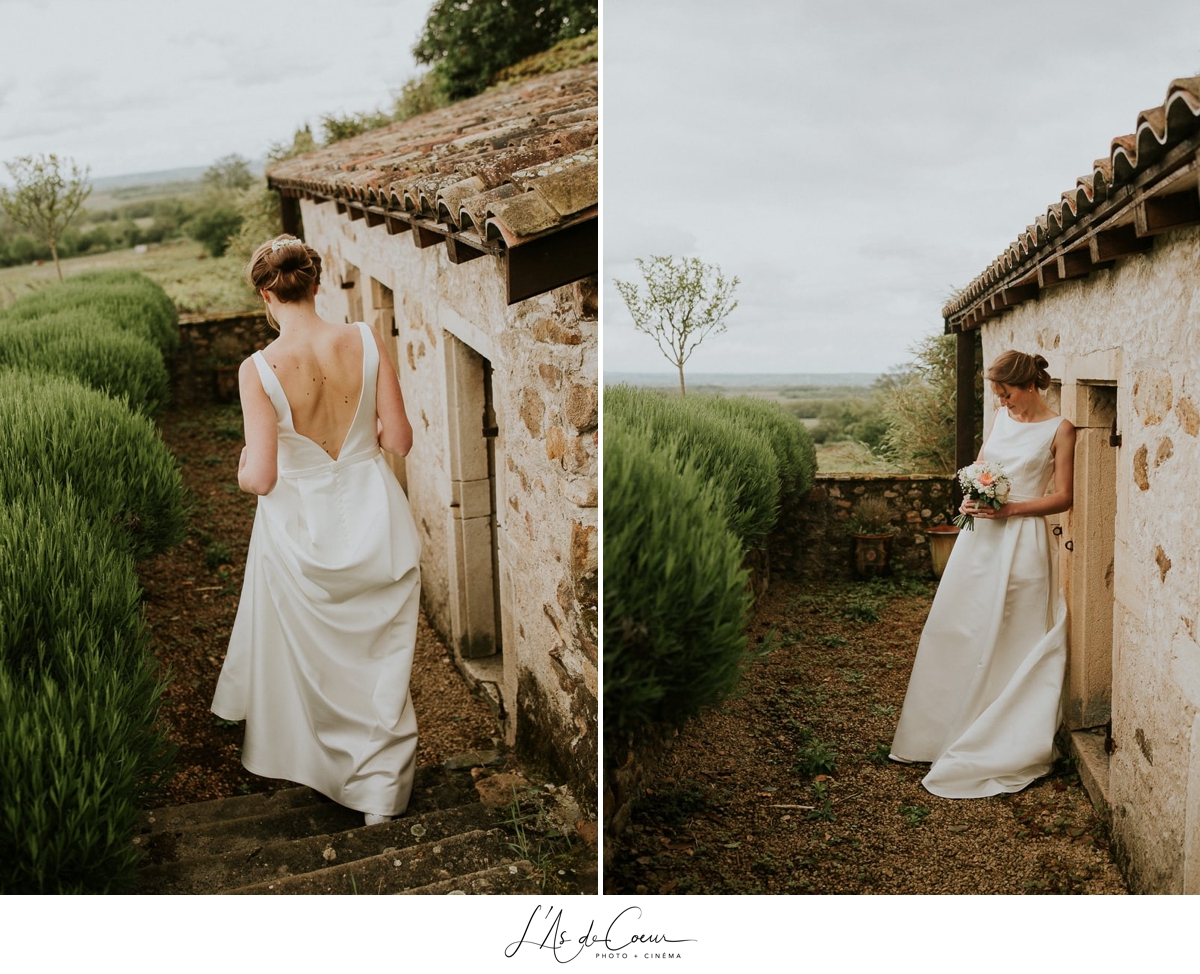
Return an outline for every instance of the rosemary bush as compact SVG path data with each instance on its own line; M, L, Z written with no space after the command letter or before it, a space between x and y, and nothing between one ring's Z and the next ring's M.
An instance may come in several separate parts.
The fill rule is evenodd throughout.
M698 474L715 485L717 502L729 526L748 548L759 547L776 524L780 492L779 463L766 436L698 403L699 397L668 397L656 392L619 385L605 389L605 416L626 423L631 431L639 431L653 447L674 447L678 456L694 466Z
M715 396L689 396L689 402L694 402L697 407L728 419L742 429L754 432L767 442L777 458L782 503L794 503L804 499L812 487L816 470L816 455L811 435L803 423L793 414L778 404L746 396L731 398Z
M157 283L135 271L99 271L75 275L63 282L22 297L0 312L0 328L7 322L17 322L60 312L72 312L83 324L98 328L109 327L134 334L148 341L164 353L174 350L179 342L177 313L171 300Z
M184 530L183 485L177 462L167 450L150 418L132 413L124 403L69 379L11 370L0 371L0 445L0 502L33 496L43 485L68 485L95 520L124 529L136 558L164 550L182 539Z
M67 311L36 318L0 322L0 369L7 366L76 378L85 384L115 397L124 397L132 408L152 415L158 412L169 397L169 377L160 351L146 340L134 334L84 322L79 311Z
M609 414L606 402L604 482L605 509L604 530L605 593L604 600L605 736L652 725L672 726L726 695L737 681L745 646L744 630L750 603L739 540L725 524L725 499L706 471L687 459L678 442L654 442L640 426L619 415Z
M42 487L23 499L0 503L0 781L0 893L100 893L125 891L132 886L139 857L132 842L139 810L162 782L173 750L154 724L162 687L148 657L132 556L113 540L114 529L93 522L85 506L68 488Z

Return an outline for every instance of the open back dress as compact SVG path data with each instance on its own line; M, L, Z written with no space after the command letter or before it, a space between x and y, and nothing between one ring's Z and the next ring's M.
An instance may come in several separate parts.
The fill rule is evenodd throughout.
M932 763L922 783L932 794L948 798L974 798L1017 791L1051 770L1054 735L1058 724L1066 655L1066 609L1056 573L1057 549L1044 516L1016 516L993 520L976 518L973 530L960 532L944 571L920 641L911 679L890 753L895 760ZM1055 473L1051 447L1062 418L1030 423L1017 422L1001 407L985 447L985 460L1002 464L1011 482L1010 501L1043 497Z
M264 389L275 408L278 427L278 480L272 491L259 497L248 553L244 587L211 710L225 719L246 721L243 763L254 774L306 784L347 807L366 813L395 816L405 810L411 793L418 730L408 691L419 612L419 539L406 496L381 453L377 434L376 389L379 361L377 344L366 325L360 323L363 350L362 387L355 415L336 461L312 440L296 431L284 389L260 351L252 356Z

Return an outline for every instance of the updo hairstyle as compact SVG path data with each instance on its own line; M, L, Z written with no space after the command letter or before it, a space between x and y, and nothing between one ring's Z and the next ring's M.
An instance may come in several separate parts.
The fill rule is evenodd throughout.
M257 291L265 290L273 292L281 302L288 303L312 297L314 288L320 283L321 271L321 259L317 251L292 235L282 234L257 247L246 269L247 282Z
M1015 350L1008 350L998 354L986 372L986 378L994 383L1023 388L1031 384L1041 391L1049 387L1051 379L1047 370L1049 362L1041 355L1031 355Z

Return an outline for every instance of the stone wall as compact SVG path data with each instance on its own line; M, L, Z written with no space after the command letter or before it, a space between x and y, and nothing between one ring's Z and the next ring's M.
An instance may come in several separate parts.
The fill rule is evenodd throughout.
M337 213L335 203L302 202L306 240L323 256L324 285L318 293L318 311L332 320L365 320L383 333L399 375L414 434L413 452L395 467L408 492L422 540L422 601L429 620L449 642L462 672L497 704L508 742L570 780L581 803L595 809L597 781L597 455L598 322L595 278L507 306L502 258L486 256L455 266L442 245L418 249L411 233L393 235Z
M204 315L181 315L179 325L180 345L178 351L168 358L166 364L171 377L173 401L183 405L216 401L234 401L237 397L237 369L243 360L257 350L264 348L277 334L267 323L265 312L234 314Z
M1200 892L1200 521L1194 513L1200 500L1200 302L1196 302L1200 231L1193 228L1157 236L1149 253L1119 260L1112 268L1051 288L983 327L984 363L1008 347L1042 353L1049 361L1063 415L1077 424L1075 507L1064 519L1064 536L1073 546L1060 548L1062 575L1067 582L1070 626L1068 697L1086 693L1110 710L1115 749L1103 774L1111 807L1114 844L1133 889L1141 893ZM1114 403L1120 446L1110 446L1112 408L1096 407L1106 395ZM1069 699L1070 708L1100 713L1086 700Z
M897 533L892 543L892 558L895 565L912 572L930 572L931 566L925 528L948 524L954 513L951 509L952 478L938 475L889 475L825 474L817 477L806 502L796 509L782 511L777 531L770 544L772 571L792 571L812 577L837 572L851 575L854 558L854 539L849 527L856 503L867 498L880 498L892 509L891 524Z

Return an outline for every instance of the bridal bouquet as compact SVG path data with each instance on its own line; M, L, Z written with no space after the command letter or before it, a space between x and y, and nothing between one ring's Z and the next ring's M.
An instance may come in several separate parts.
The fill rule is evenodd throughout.
M1010 482L1002 466L998 463L980 462L968 466L958 471L957 476L965 498L973 500L980 504L998 509L1007 501L1010 490ZM965 530L973 530L974 516L961 513L953 518L955 524Z

